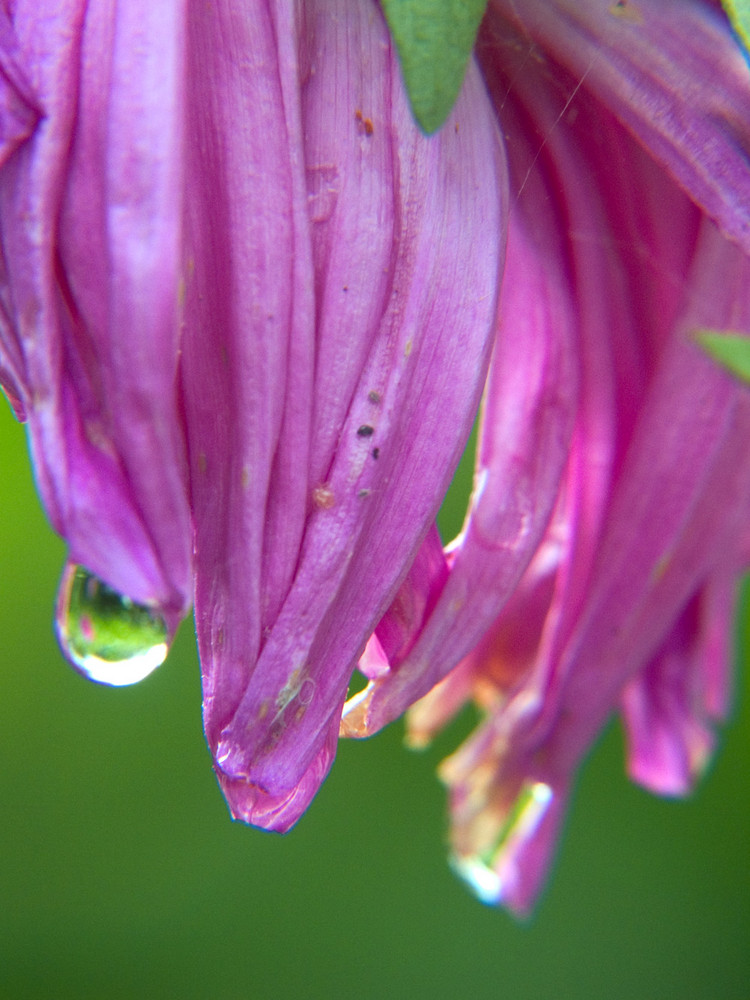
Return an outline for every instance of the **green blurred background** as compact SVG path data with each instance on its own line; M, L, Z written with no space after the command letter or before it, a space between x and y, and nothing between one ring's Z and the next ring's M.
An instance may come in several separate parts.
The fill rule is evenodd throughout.
M66 666L53 639L51 618L65 547L49 530L33 489L23 432L0 404L0 611L3 642L0 714L2 833L0 872L0 998L168 997L219 1000L256 997L457 998L693 998L746 1000L750 995L750 712L746 669L715 766L690 802L661 802L629 784L623 775L622 732L613 725L584 767L552 880L533 920L524 925L475 901L445 865L445 802L433 768L467 731L464 717L429 752L418 755L402 749L400 724L365 743L342 744L333 771L306 817L287 838L232 824L212 773L201 730L199 670L190 623L184 624L167 664L138 687L112 690L88 683ZM741 658L750 661L746 634Z

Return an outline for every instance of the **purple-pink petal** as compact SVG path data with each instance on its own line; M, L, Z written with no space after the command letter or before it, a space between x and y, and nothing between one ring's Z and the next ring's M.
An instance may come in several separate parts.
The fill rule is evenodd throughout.
M40 491L55 529L69 542L70 557L137 602L160 605L174 619L190 604L190 522L185 487L185 460L177 393L178 328L176 293L180 246L182 136L175 108L182 107L182 37L178 7L135 3L116 10L107 4L20 3L14 6L13 23L21 63L41 116L32 134L4 165L0 204L10 346L8 354L22 408L28 415L31 444Z
M688 603L661 648L646 667L625 686L622 697L622 710L628 741L628 773L631 778L659 795L686 795L703 772L715 744L713 725L723 720L727 710L733 612L735 608L736 571L733 566L730 572L715 575Z
M579 391L575 424L555 510L542 547L490 631L456 669L412 711L410 726L414 742L426 740L472 694L488 716L478 731L441 769L450 794L455 865L481 895L523 913L533 903L553 854L556 832L577 767L612 712L625 700L632 776L663 793L688 790L712 746L712 724L726 712L731 582L739 567L750 502L750 392L705 357L694 340L697 329L750 329L750 265L746 250L747 126L750 76L721 15L696 4L639 4L629 20L613 7L560 3L519 5L491 3L477 50L509 144L513 219L517 204L541 216L553 204L562 252L553 254L554 241L541 242L540 255L571 296L576 336ZM406 689L414 664L408 658L370 683L372 701L393 682ZM449 634L461 611L454 605L425 625ZM354 707L363 730L376 715L363 698ZM724 52L728 73L708 73L708 60ZM551 197L532 202L528 193L544 181ZM452 574L466 538L460 538L450 557Z
M351 671L425 536L468 435L481 388L494 329L505 232L505 169L489 105L476 69L471 71L453 116L439 137L429 141L414 126L383 20L368 3L308 4L301 13L294 4L256 5L226 21L209 8L192 15L197 61L209 61L216 92L192 94L195 202L211 209L189 221L193 255L208 264L187 279L183 365L196 537L196 616L204 677L206 732L234 810L250 822L291 825L326 772ZM218 151L204 136L233 123L238 133L231 149ZM231 43L241 46L244 60L233 59Z
M750 507L750 467L744 446L750 429L750 394L717 368L679 330L670 343L644 401L643 411L617 481L582 605L563 588L556 617L554 601L532 668L509 684L485 725L487 736L474 738L457 759L471 763L444 772L454 795L472 802L471 824L466 828L462 812L454 813L454 843L463 829L466 845L460 849L466 865L476 864L476 831L501 831L521 789L539 784L554 790L569 785L581 760L624 694L631 745L629 769L636 779L663 793L682 794L690 788L713 743L709 724L724 710L728 649L716 641L717 618L696 621L696 603L706 593L728 627L727 567L736 568L734 548ZM541 883L540 858L552 859L552 845L542 827L533 826L528 834L496 845L489 868L499 875L511 861L525 910ZM715 284L719 267L726 274L728 260L720 253L710 274ZM724 252L748 262L722 240ZM516 909L518 904L502 893L497 899ZM738 302L730 284L726 301Z
M540 58L550 66L546 86L553 89L558 66L616 116L687 193L716 221L724 233L750 254L750 95L747 60L719 5L705 0L642 0L611 4L593 0L525 0L521 5L509 0L490 0L490 16L506 20L529 49L530 58Z
M0 8L0 166L6 162L21 143L27 139L33 130L41 113L32 87L23 68L23 59L13 25L5 8Z
M409 648L400 650L392 657L390 672L377 679L345 708L343 728L347 735L367 735L391 721L434 686L479 641L513 591L541 539L556 498L559 478L565 465L577 395L577 378L572 360L576 347L573 331L572 304L559 260L561 249L554 230L554 218L544 210L544 185L533 183L528 190L528 204L538 198L539 211L526 213L527 201L512 206L497 338L484 401L474 489L466 524L450 555L450 572L436 600L427 607L419 634ZM389 629L398 604L383 619L376 634ZM510 148L511 162L518 151Z

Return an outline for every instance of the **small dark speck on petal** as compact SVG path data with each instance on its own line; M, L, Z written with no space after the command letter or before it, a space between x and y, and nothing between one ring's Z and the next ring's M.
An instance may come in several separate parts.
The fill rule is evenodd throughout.
M372 451L372 455L373 459L377 460L379 458L380 450L378 447L374 447Z
M364 438L371 437L374 433L374 428L370 425L361 425L357 431L357 435Z
M641 24L643 19L638 8L627 0L618 0L609 7L609 13L619 18L634 24Z
M355 112L355 120L357 121L360 131L364 133L368 137L373 135L374 131L374 126L371 119L363 115L362 111L358 109Z

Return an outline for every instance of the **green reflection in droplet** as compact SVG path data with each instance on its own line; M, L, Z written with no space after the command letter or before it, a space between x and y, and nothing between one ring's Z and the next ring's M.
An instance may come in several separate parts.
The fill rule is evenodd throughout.
M146 677L164 661L169 649L169 630L163 617L155 610L137 603L115 591L81 566L70 563L66 568L60 585L56 623L58 639L65 655L80 672L97 683L118 686L134 684Z

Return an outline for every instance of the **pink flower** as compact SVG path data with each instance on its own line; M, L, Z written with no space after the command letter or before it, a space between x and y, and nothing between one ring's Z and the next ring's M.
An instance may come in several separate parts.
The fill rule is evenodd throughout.
M450 790L453 862L482 898L525 914L533 903L547 873L578 766L611 714L622 708L628 734L630 775L659 794L683 794L691 788L712 749L712 726L726 711L735 583L750 554L750 392L707 358L694 342L700 328L750 330L750 71L718 6L696 0L643 0L608 5L589 0L491 0L476 49L506 140L511 172L511 205L499 333L485 397L474 492L463 533L443 557L432 535L376 634L361 665L371 684L346 707L342 727L349 736L373 733L416 701L408 722L413 743L425 742L471 696L484 709L484 721L440 771Z
M233 815L268 828L286 830L303 812L332 763L348 680L369 635L386 610L432 521L464 445L482 388L494 333L507 218L507 171L490 104L475 68L442 135L427 140L413 124L382 15L369 0L189 3L185 1L5 0L0 10L0 380L28 429L39 490L53 525L70 546L58 617L61 639L80 668L101 680L113 680L111 659L133 660L133 645L121 644L122 623L162 651L193 599L203 675L205 732Z

